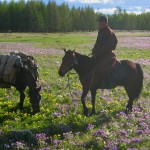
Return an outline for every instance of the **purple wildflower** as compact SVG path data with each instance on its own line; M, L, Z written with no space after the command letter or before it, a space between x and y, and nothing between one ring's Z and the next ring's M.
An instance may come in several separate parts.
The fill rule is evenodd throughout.
M78 131L78 132L75 133L75 135L80 135L82 133Z
M67 133L63 133L63 135L66 139L70 140L73 139L73 134L70 132L65 132Z
M149 117L147 113L143 113L143 117L146 118L148 118Z
M123 112L118 113L121 115L127 115Z
M94 135L92 136L104 135L105 133L105 131L100 129L92 134Z
M150 129L145 129L144 132L145 134L150 135Z
M134 107L134 111L140 112L141 109L138 107L136 107L135 109Z
M42 140L40 139L46 140L47 138L46 134L44 133L38 133L40 134L36 134L36 138Z
M89 124L88 125L87 129L90 130L92 130L95 126L96 125Z
M131 119L135 118L135 114L131 113L133 114L129 114L127 117L127 119Z
M41 148L37 150L50 150L50 148L46 147L47 148Z
M73 104L75 107L78 107L78 103L74 101Z
M55 112L51 115L54 117L61 117L63 115L59 112Z
M118 140L121 142L128 143L130 143L130 139L124 138L122 138Z
M63 141L61 140L53 140L53 143L55 144L59 144Z
M138 135L143 134L143 130L137 130L137 134L140 134Z
M140 138L134 138L130 141L133 142L140 142Z
M118 149L115 144L116 143L110 142L108 142L107 145L108 146L104 149L109 150L111 149L112 150L118 150Z
M142 122L146 120L143 118L138 118L138 120L137 118L138 122Z
M71 145L76 145L76 143L74 142L70 142Z
M5 149L6 148L10 148L10 145L8 144L4 144Z
M120 132L121 135L126 135L127 133L127 131L123 130L121 131Z
M141 122L140 124L144 129L148 129L148 125L144 122Z
M19 141L16 141L16 143L12 143L11 146L17 149L23 149L25 146L25 144Z

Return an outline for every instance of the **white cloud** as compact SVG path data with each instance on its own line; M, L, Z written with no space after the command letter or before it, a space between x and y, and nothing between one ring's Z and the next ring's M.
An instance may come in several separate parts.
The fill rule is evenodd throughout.
M78 0L82 3L101 3L101 1L99 0Z
M94 8L95 12L99 13L108 14L113 14L116 9L117 8L103 8L101 9L95 9Z
M94 11L98 13L108 14L112 14L118 9L114 8L104 8L100 9L94 9ZM150 12L150 9L148 8L143 11L142 8L139 10L134 10L136 9L130 10L126 10L126 12L130 14L131 13L137 14L141 14L143 12Z
M144 12L150 12L150 8L148 8L144 10L146 11Z
M101 0L102 2L102 3L106 4L113 3L113 1L111 0Z
M128 9L132 11L133 10L137 11L141 11L142 9L142 7L140 6L130 6Z
M141 10L143 8L140 6L136 6L134 7L138 10Z
M101 3L106 4L114 2L111 0L65 0L68 2L72 2L76 3L74 2L79 3L85 3L87 4L92 3L90 4L94 3L92 4L96 3L94 4L98 3L96 4Z
M68 2L75 2L77 0L65 0Z
M137 15L142 13L142 11L141 10L137 11L136 10L132 11L127 10L126 12L130 14L132 13L137 14Z

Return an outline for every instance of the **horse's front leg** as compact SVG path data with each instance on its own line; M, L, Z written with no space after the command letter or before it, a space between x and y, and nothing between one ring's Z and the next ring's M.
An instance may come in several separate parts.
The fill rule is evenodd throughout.
M96 94L96 90L94 89L95 90L91 90L92 103L92 113L90 114L95 114L95 102Z
M19 105L21 111L23 109L23 105L25 97L24 90L20 89L16 89L19 91L20 95L20 100Z
M81 101L83 106L83 112L85 116L88 116L88 109L85 103L85 100L89 90L88 90L84 88L83 87L83 92L81 97Z

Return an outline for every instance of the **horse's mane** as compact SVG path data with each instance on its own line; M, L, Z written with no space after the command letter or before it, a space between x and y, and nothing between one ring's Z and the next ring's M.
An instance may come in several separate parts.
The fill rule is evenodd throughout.
M80 65L84 66L84 69L91 70L89 69L93 68L93 62L91 58L91 57L85 55L75 52L76 58L77 56L78 61L80 64Z
M85 61L83 62L87 61L91 62L90 61L92 62L90 57L79 53L77 52L75 52L76 55L80 62L81 61Z

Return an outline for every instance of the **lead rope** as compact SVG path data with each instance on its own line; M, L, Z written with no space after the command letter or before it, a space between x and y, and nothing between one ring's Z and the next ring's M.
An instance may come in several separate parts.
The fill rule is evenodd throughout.
M68 75L73 74L75 73L69 73L71 74L67 74L68 83L69 93L71 98L75 101L77 101L76 97L75 99L72 93L71 92L70 79L69 77L71 77ZM95 66L92 73L92 77L88 91L90 90L94 79L95 70Z
M71 92L70 80L69 76L70 77L69 75L71 74L75 74L73 73L68 74L70 73L67 74L67 78L68 84L66 85L68 85L70 97L75 101L77 101L76 97L75 99Z

